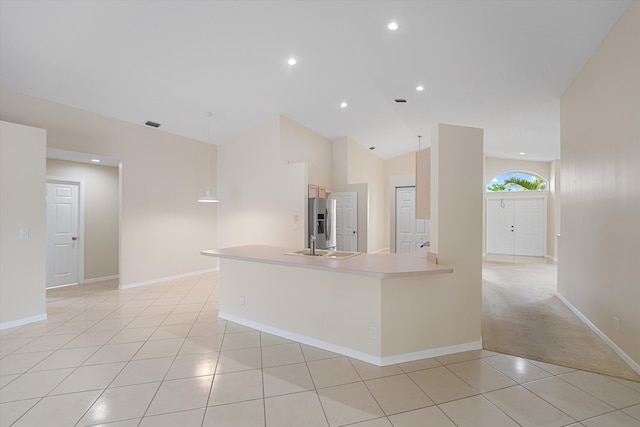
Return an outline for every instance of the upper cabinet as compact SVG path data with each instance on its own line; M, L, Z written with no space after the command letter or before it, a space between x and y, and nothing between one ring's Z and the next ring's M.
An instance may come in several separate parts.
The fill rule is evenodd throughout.
M310 184L308 187L308 198L326 198L326 188L318 185Z
M430 194L431 154L431 147L417 151L416 156L416 219L430 219Z

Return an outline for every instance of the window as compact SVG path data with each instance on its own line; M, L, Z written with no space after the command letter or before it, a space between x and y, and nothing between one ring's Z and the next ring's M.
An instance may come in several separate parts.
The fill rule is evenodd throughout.
M494 178L486 185L486 192L526 191L546 191L548 188L548 184L545 179L537 175L529 173L512 171L500 175Z

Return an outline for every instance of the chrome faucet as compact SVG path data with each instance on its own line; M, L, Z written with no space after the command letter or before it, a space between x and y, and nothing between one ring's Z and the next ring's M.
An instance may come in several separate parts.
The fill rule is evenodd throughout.
M314 235L310 235L311 251L311 255L315 256L316 246L316 236Z

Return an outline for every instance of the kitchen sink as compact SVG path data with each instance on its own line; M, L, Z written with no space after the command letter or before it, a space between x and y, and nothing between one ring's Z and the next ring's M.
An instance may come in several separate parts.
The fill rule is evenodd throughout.
M354 256L359 255L359 252L330 251L317 249L315 252L315 255L311 253L311 250L307 248L308 249L297 250L299 251L286 252L283 254L287 255L310 256L321 256L326 258L337 259L345 259L350 258Z

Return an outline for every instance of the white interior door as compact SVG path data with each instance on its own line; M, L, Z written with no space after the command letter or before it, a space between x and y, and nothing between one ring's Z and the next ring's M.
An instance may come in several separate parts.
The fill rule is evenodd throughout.
M80 218L80 203L79 198L80 192L79 183L47 182L47 244L46 271L47 275L46 286L51 287L78 283L80 278L79 269L79 262L80 246L79 242Z
M340 251L357 251L357 192L340 192L336 193L332 193L332 197L336 200L336 249Z
M546 218L546 210L544 197L534 198L520 199L516 201L516 206L514 222L515 233L514 252L517 255L534 256L544 256L545 252Z
M514 240L515 236L514 215L514 199L496 199L492 198L487 200L487 249L488 253L510 255L514 255Z
M487 252L494 254L533 256L544 256L545 252L546 220L546 206L544 197L533 197L529 198L487 198Z
M414 252L422 245L429 242L429 220L415 219L416 205L415 199L416 193L415 187L396 187L396 253L401 253Z

